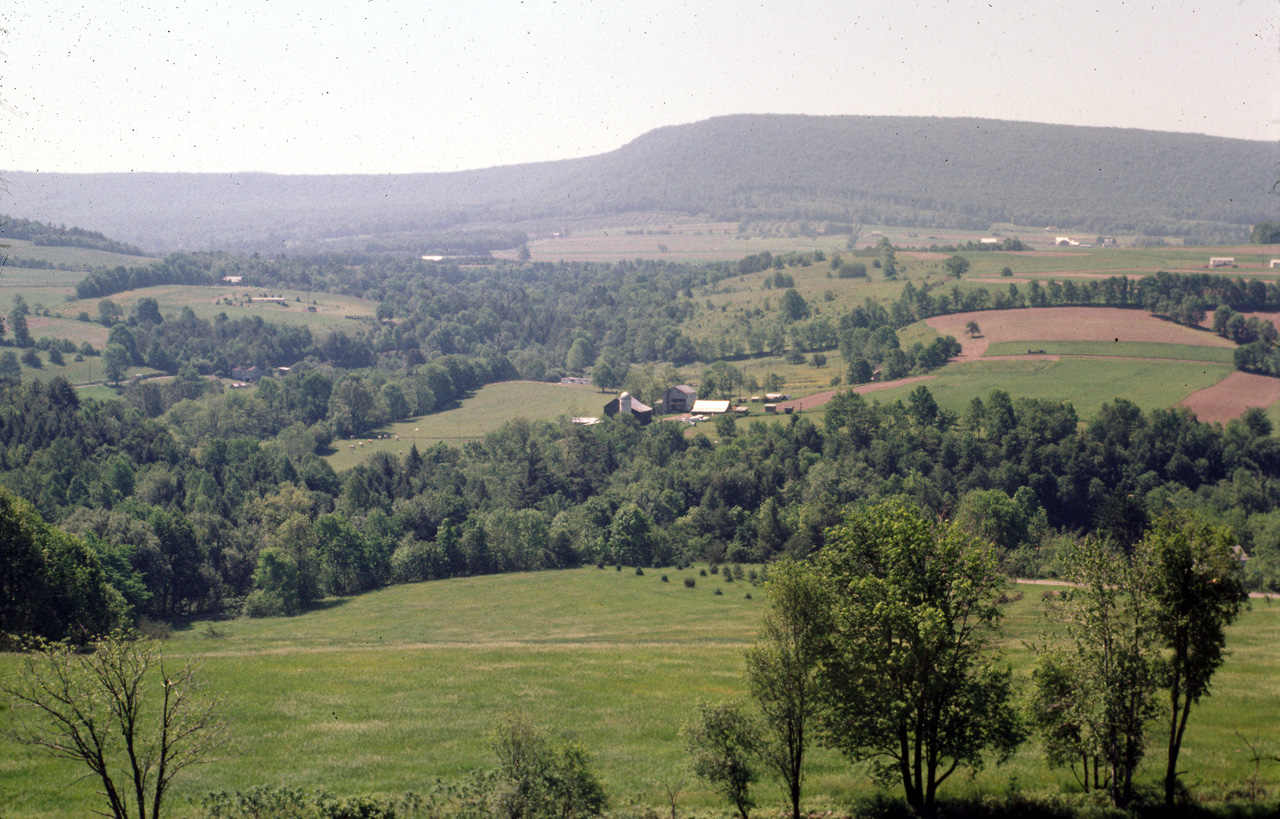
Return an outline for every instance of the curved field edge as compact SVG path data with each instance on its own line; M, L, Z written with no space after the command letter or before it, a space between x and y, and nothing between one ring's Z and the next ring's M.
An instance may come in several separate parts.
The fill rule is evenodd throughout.
M689 570L645 570L590 569L460 579L391 587L292 618L261 620L187 624L165 646L170 658L201 657L209 688L224 695L235 756L189 770L174 792L174 816L194 816L189 799L214 789L279 784L346 794L422 789L435 776L450 778L493 764L486 736L496 717L515 708L587 745L616 805L634 798L656 807L663 803L660 781L678 776L685 752L677 731L698 701L745 698L741 653L753 637L765 598L762 589ZM1214 683L1213 693L1192 716L1184 755L1196 787L1213 787L1243 780L1252 772L1235 734L1274 736L1280 731L1280 658L1273 649L1280 623L1280 605L1258 600L1231 631L1230 656ZM87 814L94 803L93 787L74 768L0 741L0 774L9 819ZM949 795L1004 792L1013 778L1027 791L1054 792L1069 786L1070 774L1046 768L1034 743L1025 745L1009 763L948 784ZM813 755L806 788L808 809L841 809L850 797L874 792L865 771L824 750ZM1032 661L1026 645L1042 630L1042 586L1016 586L1005 611L1004 657L1024 682ZM689 781L680 809L723 807L702 784ZM757 789L764 810L782 806L782 791L765 781ZM1157 780L1159 748L1153 744L1143 781ZM14 655L0 655L0 673L13 673L19 661ZM1280 771L1263 769L1266 786L1280 784ZM695 588L685 588L683 578L695 577ZM12 717L0 711L0 727Z

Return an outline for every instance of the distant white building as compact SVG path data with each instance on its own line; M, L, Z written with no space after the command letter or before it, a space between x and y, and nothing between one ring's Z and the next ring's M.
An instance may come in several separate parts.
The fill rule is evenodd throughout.
M1237 267L1237 265L1234 257L1211 257L1209 261L1209 268Z

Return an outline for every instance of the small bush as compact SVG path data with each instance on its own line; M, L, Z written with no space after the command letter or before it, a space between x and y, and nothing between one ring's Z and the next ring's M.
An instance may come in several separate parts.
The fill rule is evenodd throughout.
M665 583L669 582L668 577L666 574L662 574L664 575L661 575L661 582Z
M604 561L603 560L599 560L596 564L596 568L602 570L604 569L605 565Z
M152 620L145 616L139 618L136 628L139 634L147 639L158 640L167 640L172 634L172 629L171 625L165 622Z
M752 595L750 592L746 592L744 596L745 599L750 600L752 599Z
M719 568L718 564L712 564L709 568L710 574L714 575L719 573Z
M755 583L759 578L757 571L753 568L747 571L747 578L750 582Z
M725 583L730 583L734 582L734 578L731 572L727 571L723 575L723 579Z
M707 570L705 569L700 569L699 571L699 575L703 577L707 577Z
M695 578L691 577L685 577L683 581L685 588L694 588L696 584Z
M718 596L723 595L723 591L721 588L717 588L714 590L714 594Z
M635 569L635 575L638 576L643 576L644 572L642 567L637 566Z
M615 571L620 572L622 571L622 565L620 564L616 564L615 569Z

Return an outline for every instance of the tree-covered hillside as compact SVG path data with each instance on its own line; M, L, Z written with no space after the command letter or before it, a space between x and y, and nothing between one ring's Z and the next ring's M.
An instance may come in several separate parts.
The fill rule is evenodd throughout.
M655 130L610 153L578 159L439 174L284 176L265 174L10 174L13 211L33 218L86 225L152 248L279 248L281 244L315 246L343 239L385 237L423 249L473 245L460 236L496 225L657 210L740 220L771 218L987 229L994 222L1014 222L1109 233L1129 231L1207 239L1246 239L1249 225L1275 216L1276 201L1268 192L1277 158L1274 144L1186 134L970 119L740 115ZM493 247L511 247L510 235L490 233L485 240Z

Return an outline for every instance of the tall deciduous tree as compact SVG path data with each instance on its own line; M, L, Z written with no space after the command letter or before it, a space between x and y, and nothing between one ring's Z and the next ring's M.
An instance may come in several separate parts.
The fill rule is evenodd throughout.
M756 805L750 794L750 785L759 778L756 770L760 739L760 725L733 703L710 704L699 703L697 716L683 727L693 772L710 783L717 791L733 803L742 819L749 819L749 810Z
M1194 514L1177 511L1159 518L1150 533L1139 544L1137 552L1143 571L1148 572L1154 628L1165 655L1157 664L1161 684L1169 691L1167 754L1164 792L1167 805L1174 802L1178 777L1177 762L1191 707L1208 694L1211 678L1225 658L1226 628L1235 620L1247 599L1234 536L1227 529L1213 526Z
M892 501L856 514L844 524L828 530L827 545L818 558L818 567L835 597L830 651L820 674L824 702L823 731L826 741L854 760L872 760L883 779L899 781L912 808L931 810L939 787L961 767L980 768L989 752L1003 761L1023 739L1022 726L1011 704L1010 669L998 667L995 646L1000 615L997 602L1004 584L993 547L952 526L931 523L918 508Z
M790 799L793 819L799 819L805 754L810 742L810 729L815 727L819 703L817 674L830 629L830 596L828 590L808 566L790 561L780 561L771 567L768 586L769 602L756 643L746 653L747 676L752 694L763 715L764 738L761 749L763 760L780 775Z
M1133 776L1145 753L1146 727L1155 716L1156 679L1153 667L1153 617L1148 573L1092 538L1078 545L1066 558L1070 588L1060 593L1050 615L1067 626L1067 648L1051 655L1044 651L1040 667L1049 669L1034 678L1039 690L1035 696L1051 704L1069 697L1071 702L1049 708L1052 713L1034 719L1050 738L1050 759L1054 759L1053 739L1079 734L1073 751L1086 763L1096 757L1105 773L1092 775L1094 786L1107 788L1114 806L1129 805L1134 795Z
M119 635L98 641L90 652L82 652L66 644L56 644L25 656L23 670L0 686L0 692L13 701L15 720L6 733L16 742L41 748L50 755L85 765L100 785L114 819L160 819L165 798L176 776L192 764L213 761L209 756L226 742L226 729L219 716L217 701L202 696L196 668L189 663L180 669L166 668L158 642L133 640Z

